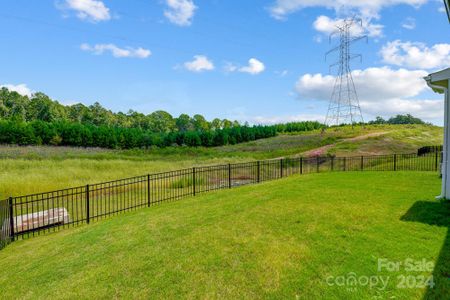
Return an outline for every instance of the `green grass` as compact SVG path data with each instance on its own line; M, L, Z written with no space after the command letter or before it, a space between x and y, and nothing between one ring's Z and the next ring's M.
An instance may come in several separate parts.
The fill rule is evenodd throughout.
M354 141L338 141L328 152L328 153L340 156L353 155L371 155L375 154L379 155L397 153L412 153L416 152L418 148L430 145L443 145L443 128L434 126L422 125L413 125L391 126L381 125L383 126L378 126L378 132L382 132L383 134L379 136L369 137L370 138ZM373 129L372 127L372 132L377 132Z
M194 180L191 178L183 178L174 181L168 184L168 188L171 189L185 189L185 188L193 186L194 182ZM204 185L206 183L204 179L202 178L196 178L194 183L198 186Z
M129 177L196 166L231 163L288 156L299 156L309 150L329 145L328 153L340 155L365 155L413 152L419 147L425 145L441 144L443 131L440 127L420 125L389 126L385 125L377 125L364 128L357 127L353 130L349 127L331 129L325 132L317 131L286 135L235 145L213 148L170 147L163 149L137 150L120 150L90 149L63 147L34 147L0 146L0 200L7 197L47 191ZM378 132L386 133L385 135L353 141L344 140Z
M449 205L434 200L440 189L440 181L434 173L399 172L351 172L304 175L241 188L210 193L128 213L95 223L13 243L0 252L0 299L71 298L198 298L349 299L400 299L443 298L450 293L449 273L450 269ZM391 276L386 289L381 290L360 286L353 288L327 285L326 280L329 276L348 275L351 271L360 276ZM378 257L400 262L406 259L434 261L436 265L433 272L377 271ZM432 290L396 288L398 275L432 275L437 286Z

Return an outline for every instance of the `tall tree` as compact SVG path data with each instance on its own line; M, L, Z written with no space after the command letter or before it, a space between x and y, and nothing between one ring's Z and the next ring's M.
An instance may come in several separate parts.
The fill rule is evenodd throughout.
M222 128L224 129L228 129L232 127L233 125L233 123L229 120L225 119L223 120L222 121Z
M194 129L198 131L204 131L209 130L209 124L203 116L199 114L197 114L193 116L193 121Z
M30 101L29 106L27 113L27 120L31 121L32 120L39 120L49 122L65 120L66 118L65 108L57 102L53 102L48 96L39 92L34 94Z
M178 131L182 132L192 130L193 128L192 121L189 115L185 114L181 114L176 120L176 126L178 130Z
M176 128L175 121L172 116L168 113L160 110L161 111L156 111L151 114L149 116L151 124L151 130L155 132L166 133L172 131Z
M94 104L89 107L91 114L92 119L91 120L93 125L99 126L102 125L110 126L113 122L113 117L111 112L101 106L100 103L96 102Z
M222 128L222 121L220 119L216 118L211 121L211 129L214 130L218 130Z
M80 123L85 123L86 121L86 116L89 116L90 113L89 108L84 105L80 103L79 103L72 105L67 108L67 114L70 121Z

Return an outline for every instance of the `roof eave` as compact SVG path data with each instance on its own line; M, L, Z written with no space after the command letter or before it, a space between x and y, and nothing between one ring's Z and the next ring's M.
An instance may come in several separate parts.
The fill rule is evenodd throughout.
M449 68L430 74L424 78L428 85L432 88L434 92L440 93L444 93L444 90L449 88L450 72L450 68Z

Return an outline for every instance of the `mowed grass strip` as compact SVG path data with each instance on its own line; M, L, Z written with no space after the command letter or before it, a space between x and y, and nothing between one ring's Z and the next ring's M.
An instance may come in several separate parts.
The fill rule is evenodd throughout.
M128 213L95 223L13 243L0 252L0 299L71 298L205 298L352 299L395 298L402 299L441 298L449 293L448 266L448 249L449 206L434 200L440 189L440 181L435 173L401 172L351 172L303 175L257 185L210 193ZM385 258L391 261L402 261L406 259L434 261L437 265L434 273L435 289L397 288L399 275L429 276L433 272L377 271L377 258ZM358 276L389 276L390 280L385 288L362 286L339 286L326 284L329 276L344 276L353 271Z

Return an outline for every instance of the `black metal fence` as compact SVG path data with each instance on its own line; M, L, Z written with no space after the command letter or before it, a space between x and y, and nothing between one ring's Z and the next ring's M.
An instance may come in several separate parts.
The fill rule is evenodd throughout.
M13 222L13 218L10 217L13 216L12 210L13 206L9 201L10 200L0 200L0 249L4 248L11 240L12 236L11 229L14 225L10 223Z
M11 241L65 228L95 221L126 211L154 205L214 190L225 189L272 180L298 174L302 174L338 171L401 171L405 170L422 171L438 171L440 163L440 152L421 155L415 154L386 155L382 156L337 157L290 158L211 166L193 168L135 177L48 192L9 198L0 202L0 220L1 224L0 249Z

